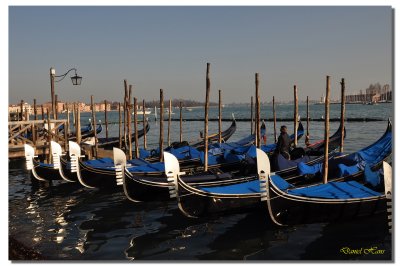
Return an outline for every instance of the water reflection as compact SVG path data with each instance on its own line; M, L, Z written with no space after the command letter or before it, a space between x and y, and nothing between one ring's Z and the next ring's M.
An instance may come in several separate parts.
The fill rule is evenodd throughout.
M65 184L37 183L32 183L31 194L27 198L28 206L26 207L28 218L30 217L35 225L34 229L33 240L38 243L42 241L51 241L57 244L62 244L63 242L68 236L69 231L68 214L79 202L77 196L69 195L71 190L71 188L76 188L76 186L72 186Z
M387 216L384 212L383 214L370 217L366 217L350 221L338 223L332 223L325 226L318 238L305 247L301 258L309 260L326 259L346 260L350 259L365 260L390 260L392 256L391 245L392 247L392 235L388 233ZM366 249L375 247L386 251L382 254L357 254L351 255L340 252L340 250L345 247L350 247L356 249ZM355 243L354 239L358 239Z
M34 227L32 239L35 243L39 244L41 241L43 237L43 231L46 230L45 225L46 220L43 216L42 211L41 213L40 199L46 197L47 191L47 185L42 186L44 187L38 187L34 190L32 186L31 194L26 198L28 205L26 208L26 213L27 215L35 226Z

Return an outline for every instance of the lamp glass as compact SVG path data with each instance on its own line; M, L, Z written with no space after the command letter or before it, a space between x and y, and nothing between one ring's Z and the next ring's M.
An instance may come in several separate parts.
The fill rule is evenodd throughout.
M82 77L77 75L76 73L74 77L73 75L71 78L73 85L81 85Z

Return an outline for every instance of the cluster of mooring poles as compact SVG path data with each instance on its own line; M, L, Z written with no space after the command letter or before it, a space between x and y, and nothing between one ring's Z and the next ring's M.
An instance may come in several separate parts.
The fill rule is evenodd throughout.
M59 112L58 95L54 93L54 81L51 79L52 103L52 108L46 108L42 105L38 107L34 98L33 103L34 121L27 126L20 125L17 134L21 135L24 130L31 129L32 133L32 142L34 146L48 145L44 152L48 156L46 160L51 161L51 147L50 142L54 140L63 143L64 149L68 149L67 141L70 134L70 103L65 104L67 120L58 120ZM129 159L139 158L138 113L138 99L134 96L132 105L132 87L125 78L124 83L124 94L123 103L118 103L118 148L124 149ZM255 73L255 96L251 96L250 111L250 132L255 135L255 145L259 147L266 142L266 136L261 136L260 95L260 80L259 73ZM204 145L204 170L208 170L208 140L210 93L211 88L210 73L210 63L206 64L206 93L204 107L204 133L203 137ZM329 115L330 93L330 77L326 76L325 119L324 133L325 143L324 176L325 182L327 177L329 137ZM82 140L81 129L81 109L78 103L72 103L72 122L75 129L75 139L80 144ZM91 124L93 131L94 142L91 153L92 157L99 157L96 113L93 94L91 97ZM159 112L159 151L164 150L164 98L163 89L160 89ZM293 85L294 97L293 125L294 131L294 147L298 146L297 130L299 123L298 100L298 87ZM343 152L344 144L345 90L345 81L341 79L341 116L340 120L342 133L340 143L340 151ZM218 89L218 142L223 142L222 131L222 91ZM147 123L145 99L142 103L143 139L143 147L147 150L147 134L146 129ZM273 125L273 142L276 143L278 138L275 95L272 99ZM306 107L307 105L306 131L305 144L310 145L310 124L309 97L307 96ZM170 98L168 108L167 146L171 146L171 126L172 102ZM104 99L104 114L105 136L109 140L108 101ZM183 130L182 126L183 118L183 111L182 101L179 101L179 142L183 142ZM48 129L45 139L40 143L38 135L41 126ZM29 116L27 110L23 114L23 102L21 99L20 118L25 117L25 121L29 121ZM56 130L63 126L65 128L63 137L58 134ZM41 109L41 120L38 120L37 109ZM163 154L159 153L159 161L163 161ZM134 130L134 140L132 140L132 130ZM134 129L132 129L132 117L133 113L133 123ZM13 130L17 127L9 125ZM10 140L16 135L11 134ZM158 111L155 107L155 116ZM134 141L134 148L131 147Z

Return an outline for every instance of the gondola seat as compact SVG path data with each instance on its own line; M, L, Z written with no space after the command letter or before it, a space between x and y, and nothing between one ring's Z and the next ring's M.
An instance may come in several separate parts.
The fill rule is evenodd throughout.
M227 194L241 194L256 193L260 193L260 184L259 180L253 180L251 181L237 184L226 186L204 187L200 187L201 190L212 193ZM294 186L290 184L279 176L274 174L271 178L276 186L280 189L282 190L286 190L290 188L293 188Z
M205 187L200 187L201 190L212 193L225 194L242 194L255 193L259 193L260 191L260 187L258 179L253 181L251 181L228 186Z
M344 199L361 198L365 198L375 196L379 196L382 194L366 187L355 181L349 181L347 182L327 182L329 183L314 186L289 190L288 193L293 195L312 198L333 199Z
M92 167L99 168L103 168L114 167L114 163L113 159L109 158L100 158L102 159L90 160L86 161L83 163Z
M381 170L373 172L370 167L369 165L366 165L364 169L364 180L367 185L370 186L375 189L382 187L383 181L383 173Z
M338 164L338 177L345 177L356 173L360 171L360 167L359 164L352 165L348 166L344 164Z
M128 167L128 170L131 172L139 172L143 173L150 172L164 172L165 170L165 166L163 162L156 162L158 163L154 163L138 166L132 167Z
M313 165L307 165L307 164L303 162L299 162L297 166L298 170L298 174L301 175L314 175L318 173L322 173L322 163L318 163Z

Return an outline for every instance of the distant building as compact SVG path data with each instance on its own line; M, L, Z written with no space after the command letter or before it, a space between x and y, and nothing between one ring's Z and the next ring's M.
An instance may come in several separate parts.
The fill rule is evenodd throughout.
M94 108L96 112L104 112L107 108L107 111L110 111L111 109L111 103L107 103L106 105L103 101L103 103L98 103L94 104Z
M119 102L113 102L111 105L111 110L118 110L119 104Z
M369 95L376 95L381 93L381 88L379 87L374 87L366 89L366 94ZM361 92L362 94L362 91Z
M42 108L43 107L45 114L47 112L46 109L49 109L50 112L52 108L52 103L50 102L46 102L42 104Z
M20 113L21 111L21 105L19 104L13 104L9 105L8 111L11 113ZM33 109L31 105L29 103L25 102L22 105L22 110L25 115L26 110L27 111L29 115L33 114Z
M10 113L19 113L20 111L20 107L19 105L11 104L10 106L9 104L8 111Z
M392 101L392 92L390 89L388 84L385 84L382 88L379 84L374 85L370 85L370 87L366 89L364 94L362 90L360 90L359 94L355 93L354 94L346 95L346 102L349 103L358 103L379 102L388 102Z

